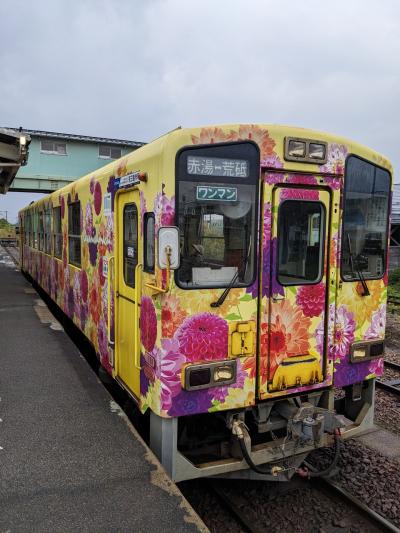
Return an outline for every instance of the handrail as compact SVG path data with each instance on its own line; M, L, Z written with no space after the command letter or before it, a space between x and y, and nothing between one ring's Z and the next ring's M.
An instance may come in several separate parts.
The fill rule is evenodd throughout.
M141 370L140 361L140 355L141 349L140 345L139 310L139 293L140 281L139 272L142 268L142 264L138 263L135 268L135 279L134 316L134 348L135 352L134 357L134 364L137 369Z
M169 292L171 287L171 270L170 266L171 262L171 257L172 251L170 246L167 246L166 249L167 262L166 275L167 273L165 288L159 287L155 285L149 283L145 283L145 286L151 289L160 293L164 293L164 294Z
M115 341L111 341L111 273L112 269L111 266L114 265L114 256L110 256L108 260L107 279L107 338L109 347L114 347Z

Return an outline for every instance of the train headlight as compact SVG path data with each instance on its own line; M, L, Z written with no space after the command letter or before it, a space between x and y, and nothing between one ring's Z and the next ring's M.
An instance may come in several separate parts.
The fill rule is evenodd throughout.
M228 361L218 361L210 363L187 365L184 370L183 375L183 381L182 385L185 390L198 390L217 386L228 385L236 381L236 360L230 360Z
M232 379L234 375L234 368L230 365L223 365L225 366L220 366L215 368L213 374L214 382L228 381L232 380Z
M384 339L378 339L376 340L369 340L357 342L353 343L350 348L350 361L353 363L361 362L365 360L369 360L384 356Z
M363 358L367 356L367 351L366 347L358 347L360 348L355 348L353 351L353 357L354 359L358 359Z

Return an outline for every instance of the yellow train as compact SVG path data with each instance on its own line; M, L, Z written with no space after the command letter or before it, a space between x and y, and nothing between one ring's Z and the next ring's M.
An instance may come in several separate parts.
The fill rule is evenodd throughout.
M375 151L334 135L297 128L259 124L236 124L176 130L21 210L21 268L37 282L92 342L103 368L126 390L150 424L150 444L174 480L211 476L289 479L315 447L329 446L372 425L374 378L382 373L386 303L388 228L392 169L389 161ZM345 389L344 397L335 403L334 387Z

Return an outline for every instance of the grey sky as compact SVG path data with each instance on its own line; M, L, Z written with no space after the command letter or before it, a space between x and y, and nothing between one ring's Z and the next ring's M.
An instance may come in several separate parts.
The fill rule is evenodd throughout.
M0 61L2 76L0 91L0 125L147 141L179 125L190 126L240 121L292 124L344 135L384 153L399 168L398 136L400 81L400 2L393 0L338 0L333 3L310 0L306 2L258 0L63 0L2 0L0 4L1 35L0 40ZM0 211L8 208L13 214L17 206L30 200L29 195L18 196L14 193L0 198Z

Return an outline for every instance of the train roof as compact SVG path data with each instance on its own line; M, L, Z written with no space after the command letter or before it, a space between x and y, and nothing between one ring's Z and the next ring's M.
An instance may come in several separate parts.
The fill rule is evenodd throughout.
M132 152L86 175L58 190L54 194L66 194L75 183L94 178L98 179L105 176L119 175L119 169L128 166L133 168L141 162L164 154L170 165L169 171L173 170L175 163L175 157L170 157L180 149L186 146L203 145L242 140L252 140L259 144L268 143L275 156L275 162L266 161L263 167L269 169L269 163L272 171L275 167L288 172L301 170L305 173L323 173L332 174L340 172L331 172L328 167L319 166L315 163L306 163L295 161L286 161L284 157L284 145L285 137L291 137L326 142L335 158L335 150L344 161L346 155L354 154L366 159L392 172L392 166L389 160L383 155L361 144L337 135L320 131L292 126L260 123L244 124L235 124L214 125L192 128L177 128L136 149ZM40 203L42 199L33 204Z

